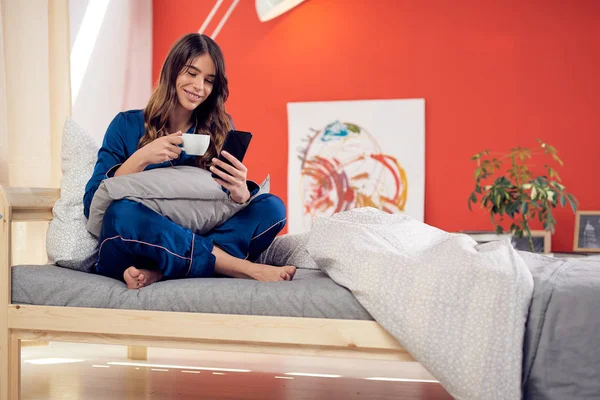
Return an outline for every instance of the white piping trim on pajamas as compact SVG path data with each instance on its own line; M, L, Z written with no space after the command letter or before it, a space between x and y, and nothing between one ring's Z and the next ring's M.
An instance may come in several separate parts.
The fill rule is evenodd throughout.
M100 259L102 248L105 242L118 238L126 242L132 242L146 245L159 248L164 250L173 255L181 259L190 260L190 262L186 276L188 275L191 270L192 265L193 261L195 238L195 234L192 232L192 244L190 257L185 257L172 252L165 247L141 241L131 239L127 239L123 238L119 235L107 238L102 242L99 248L98 255L98 261ZM259 237L280 223L286 220L288 218L284 218L271 226L259 234L250 239L253 240ZM248 259L249 254L246 255L245 259Z
M187 260L191 260L191 258L181 256L173 252L162 246L157 245L141 241L129 239L125 239L123 238L119 235L113 237L105 239L100 246L98 254L98 259L100 259L100 254L103 246L106 241L118 238L126 242L133 242L143 244L162 249L175 256L179 258Z
M258 235L252 238L251 240L253 240L259 237L270 230L271 229L280 223L284 221L286 221L287 218L285 218L277 222L267 229Z
M185 276L187 277L188 276L192 266L194 253L195 234L192 231L192 241L190 258L190 262L188 270Z

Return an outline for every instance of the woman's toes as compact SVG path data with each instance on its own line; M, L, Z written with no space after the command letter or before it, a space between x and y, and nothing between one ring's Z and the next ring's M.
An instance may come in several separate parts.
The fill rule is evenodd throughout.
M130 276L134 278L138 278L139 274L140 274L140 270L133 266L132 266L127 269L127 270Z

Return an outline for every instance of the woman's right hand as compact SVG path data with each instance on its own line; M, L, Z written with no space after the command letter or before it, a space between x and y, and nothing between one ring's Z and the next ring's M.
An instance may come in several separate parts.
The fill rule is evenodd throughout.
M157 139L139 149L121 165L115 170L114 176L120 176L143 171L149 165L154 164L158 164L178 158L182 150L178 145L183 143L182 132L177 132Z
M179 145L183 143L182 133L180 131L157 139L137 150L134 154L142 165L160 164L178 158L182 150Z

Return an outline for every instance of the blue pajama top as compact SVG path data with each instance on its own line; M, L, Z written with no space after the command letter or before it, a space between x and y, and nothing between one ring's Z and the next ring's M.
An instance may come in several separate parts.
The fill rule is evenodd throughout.
M84 215L89 218L90 207L93 197L101 182L105 179L113 177L116 171L138 148L138 144L145 132L143 110L132 110L119 113L110 124L105 135L102 145L98 153L98 159L91 178L86 185L84 197ZM179 158L159 164L150 164L144 170L181 165L195 166L195 156L189 155L182 151ZM254 195L260 189L256 183L249 180L247 182L250 193ZM193 133L196 126L192 126L186 133Z

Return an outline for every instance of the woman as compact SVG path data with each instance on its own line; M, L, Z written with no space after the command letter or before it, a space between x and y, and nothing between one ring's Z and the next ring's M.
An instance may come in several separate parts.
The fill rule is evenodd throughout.
M92 177L86 187L84 198L84 215L88 217L93 196L103 179L174 165L190 165L212 170L220 177L215 179L228 193L232 201L245 204L260 189L256 183L246 180L247 168L230 154L222 154L233 163L232 167L216 159L226 134L234 125L225 111L224 104L229 94L224 62L220 48L211 38L199 34L188 34L174 44L163 65L157 87L144 110L127 111L117 115L107 130ZM283 202L273 194L263 194L255 198L244 208L223 224L202 237L176 224L139 203L125 199L113 202L106 211L99 240L99 249L96 269L99 274L124 280L131 289L141 288L164 278L209 277L215 274L266 281L292 280L296 270L294 266L275 267L252 262L269 246L285 224L286 214ZM180 148L182 132L211 135L211 145L202 157L187 156ZM220 171L212 166L217 165L229 171L231 176Z

